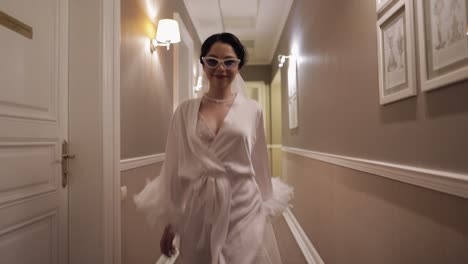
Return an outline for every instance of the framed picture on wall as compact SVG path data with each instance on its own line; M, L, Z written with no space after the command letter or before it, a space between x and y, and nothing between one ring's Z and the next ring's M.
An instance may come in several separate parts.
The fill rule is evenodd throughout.
M468 30L467 26L468 18L468 0L420 0L417 2L418 12L419 52L420 61L421 91L427 91L442 87L468 78Z
M390 5L390 3L394 1L395 0L376 0L376 9L377 13L380 13L386 8Z
M288 98L289 128L294 129L298 127L298 106L297 83L297 61L296 57L292 55L289 59L288 72Z
M414 34L413 5L411 0L400 0L377 21L378 53L379 86L380 104L382 105L406 98L416 95L416 84Z

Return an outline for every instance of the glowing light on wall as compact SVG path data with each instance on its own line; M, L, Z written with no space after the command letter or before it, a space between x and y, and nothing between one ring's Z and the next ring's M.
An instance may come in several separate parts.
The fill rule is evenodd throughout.
M165 46L169 50L171 44L178 43L181 41L179 26L177 21L172 19L161 19L158 23L157 33L156 34L156 38L151 40L150 51L154 52L158 46Z
M278 57L279 65L277 65L281 68L283 67L285 62L288 57L289 59L289 56L283 55L279 54L281 55L278 55Z

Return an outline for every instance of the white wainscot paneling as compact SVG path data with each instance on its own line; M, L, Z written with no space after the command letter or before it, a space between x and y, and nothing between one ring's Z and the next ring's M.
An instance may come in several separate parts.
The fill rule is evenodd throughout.
M0 78L1 82L0 95L0 116L17 117L29 119L57 121L57 93L59 81L58 39L59 33L59 0L30 1L22 0L2 0L1 7L2 11L34 29L32 40L0 25L0 35L1 43L0 56L1 60L0 67Z
M16 225L0 230L0 263L22 263L49 264L58 263L58 245L55 243L57 234L58 227L57 223L57 213L54 211L29 220L24 221Z
M5 203L55 190L58 184L58 179L60 179L59 148L57 142L39 143L11 143L0 143L0 171L0 205Z
M468 175L466 174L431 169L379 161L366 159L362 159L351 157L313 151L288 147L283 147L282 150L286 152L291 153L321 161L369 173L376 176L380 176L399 181L430 189L446 193L465 198L468 198Z

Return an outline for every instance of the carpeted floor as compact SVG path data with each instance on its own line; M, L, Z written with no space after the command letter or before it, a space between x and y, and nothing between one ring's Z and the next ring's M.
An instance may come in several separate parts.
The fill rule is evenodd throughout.
M305 258L290 230L286 222L283 217L279 217L273 221L273 226L275 233L283 264L308 264Z

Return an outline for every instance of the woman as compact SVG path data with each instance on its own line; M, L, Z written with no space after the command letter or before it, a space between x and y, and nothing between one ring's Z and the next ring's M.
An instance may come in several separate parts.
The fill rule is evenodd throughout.
M183 102L175 111L168 134L166 149L166 158L159 177L147 185L143 191L135 197L136 204L147 211L151 222L167 218L167 224L161 242L161 250L167 257L176 253L172 243L175 234L180 234L180 263L244 264L253 263L281 263L271 223L267 220L285 209L292 194L292 189L278 180L272 180L270 175L262 112L257 103L245 95L245 84L239 74L239 70L245 64L246 56L244 47L236 37L228 32L211 36L202 45L200 60L209 83L202 98L193 99Z

